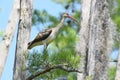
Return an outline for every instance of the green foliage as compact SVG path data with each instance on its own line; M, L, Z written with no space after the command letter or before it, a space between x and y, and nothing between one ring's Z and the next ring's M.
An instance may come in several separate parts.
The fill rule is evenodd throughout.
M63 4L67 4L74 3L75 2L80 3L80 0L51 0L55 2L63 5Z
M66 1L62 0L52 0L57 3L63 4L67 3L66 4L72 3L70 2L74 0L64 0Z
M114 80L116 71L116 67L114 66L113 66L109 68L108 73L108 80Z
M77 78L76 73L69 73L68 77L67 75L67 80L77 80Z
M32 20L32 24L35 25L39 24L40 21L42 24L48 21L48 15L46 11L44 10L41 12L37 10L34 10L33 13Z
M4 34L2 33L4 32L0 31L0 37Z
M93 77L91 76L86 76L85 80L93 80Z
M54 65L65 64L69 65L67 67L77 68L77 66L79 63L80 57L75 54L74 49L60 49L60 50L53 53L54 52L50 53L48 52L50 51L46 52L40 53L36 51L35 51L31 54L28 56L28 67L29 73L35 73L38 69L41 70L48 66L49 68L50 64L52 66ZM51 70L52 71L46 73L46 74L41 75L37 78L41 78L46 80L48 77L50 80L53 79L57 78L61 76L65 76L65 77L69 76L68 78L70 78L69 74L69 73L59 69L55 69ZM73 80L75 79L70 79ZM71 73L70 75L72 75Z
M43 67L47 65L51 65L64 64L68 64L68 67L77 68L80 60L80 58L75 52L75 43L77 39L76 33L75 30L68 26L66 26L62 28L57 37L53 42L48 50L49 51L44 51L40 53L41 52L35 51L32 52L34 53L30 53L29 57L28 55L28 63L29 73L35 73L38 69L39 68L40 70L40 67ZM76 75L74 74L72 75L72 74L59 69L55 69L45 74L39 76L38 78L40 78L45 79L45 80L49 78L50 80L53 79L58 78L56 77L64 76L71 80L74 80L75 77L71 77ZM71 74L72 76L70 76Z
M112 14L112 18L115 23L117 27L117 31L119 35L120 31L120 0L111 0L112 5L111 3L112 7L111 6ZM118 48L119 44L119 42L115 42L115 46L114 44L115 48Z
M114 13L112 15L113 21L116 23L117 27L117 31L120 32L120 0L116 0L114 1L113 2L113 11Z
M45 24L49 24L51 26L48 26L48 27L58 25L53 23L58 23L58 19L55 17L49 14L44 10L42 11L40 11L36 9L33 11L32 24L34 25ZM53 25L53 24L54 24L55 25Z

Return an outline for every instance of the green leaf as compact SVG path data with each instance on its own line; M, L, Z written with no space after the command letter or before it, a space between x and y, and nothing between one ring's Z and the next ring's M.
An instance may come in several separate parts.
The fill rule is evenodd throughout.
M111 66L108 71L108 80L114 80L115 76L116 68L115 66Z
M3 34L2 30L1 32L0 30L0 36L4 35Z

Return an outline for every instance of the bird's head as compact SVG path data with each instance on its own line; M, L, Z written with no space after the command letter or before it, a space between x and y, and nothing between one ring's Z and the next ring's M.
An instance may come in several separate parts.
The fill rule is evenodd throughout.
M74 19L72 20L78 21L76 19L71 16L67 13L64 13L63 12L62 17L67 18Z
M68 13L64 13L63 12L62 17L66 18L70 15Z

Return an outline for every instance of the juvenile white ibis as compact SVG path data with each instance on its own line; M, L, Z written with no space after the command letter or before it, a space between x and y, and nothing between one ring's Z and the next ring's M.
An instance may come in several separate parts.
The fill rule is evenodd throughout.
M46 29L38 33L34 40L28 43L28 49L30 49L36 46L40 45L44 45L45 48L47 48L47 45L52 41L55 39L57 33L62 26L65 19L66 18L70 18L76 21L78 20L75 19L67 13L63 13L62 16L60 23L55 27L54 28Z

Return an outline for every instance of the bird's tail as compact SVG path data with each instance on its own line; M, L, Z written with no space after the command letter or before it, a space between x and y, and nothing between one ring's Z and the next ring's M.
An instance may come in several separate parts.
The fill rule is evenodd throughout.
M32 42L32 41L28 43L28 49L31 49L32 47L31 48Z

